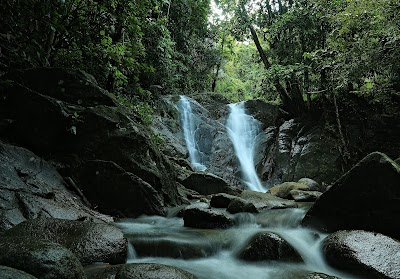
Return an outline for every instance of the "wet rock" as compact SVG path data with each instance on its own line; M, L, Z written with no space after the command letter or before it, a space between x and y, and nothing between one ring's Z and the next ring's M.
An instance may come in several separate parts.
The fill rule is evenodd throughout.
M38 278L49 279L82 279L86 278L82 266L76 256L68 249L58 244L48 241L38 240L30 238L16 237L9 238L3 236L0 240L0 265L8 266L28 273Z
M384 278L391 279L400 278L400 243L393 239L382 234L357 230L359 231L339 231L327 237L323 243L323 250L329 264L337 268L365 278Z
M79 197L70 193L67 189L63 179L51 165L31 152L23 148L1 143L0 141L0 227L0 231L8 229L28 219L33 219L39 216L44 216L62 219L69 219L73 220L81 218L86 218L99 219L112 222L112 218L98 213L85 206Z
M211 197L210 205L213 207L218 208L227 208L232 200L236 199L239 197L223 193L219 193L214 195Z
M306 177L312 177L317 181L329 183L338 178L343 173L340 167L341 155L338 149L336 139L328 130L318 123L307 122L292 119L286 121L275 127L271 127L266 130L270 139L265 151L263 154L265 155L261 163L257 168L263 181L267 181L272 185L281 183L285 181L297 181L301 178Z
M297 204L295 202L283 199L272 195L268 193L255 192L249 190L245 190L240 194L240 199L236 199L232 200L227 209L228 212L233 213L243 212L258 213L264 210L274 209L293 208L297 207Z
M293 199L297 202L312 202L318 199L322 194L321 192L317 191L308 191L296 190L292 190L288 193L291 197Z
M75 254L82 264L87 264L97 262L105 262L113 264L125 263L127 254L127 241L119 228L106 224L79 221L61 220L49 218L37 218L37 219L26 221L4 232L3 236L11 238L16 237L23 237L27 239L32 238L30 239L49 241L57 243L69 249Z
M96 269L87 272L88 279L108 279L106 278L125 279L137 278L144 279L194 279L198 278L186 271L179 268L165 265L161 264L149 263L139 263L137 264L128 264L115 266L102 269Z
M303 191L311 190L309 186L306 185L301 183L291 182L284 182L284 183L274 186L269 189L269 193L273 195L282 198L286 198L284 199L290 198L290 191L295 190L305 190Z
M210 204L206 202L196 202L187 206L182 209L177 213L177 217L183 217L186 210L195 208L204 209L210 209Z
M165 206L171 206L181 204L181 200L178 194L176 179L176 173L172 165L166 157L162 154L152 138L153 137L147 129L139 125L137 126L131 123L129 128L117 132L113 135L106 138L95 150L95 154L102 160L113 161L126 171L135 175L150 185L159 193L163 200Z
M267 103L261 100L250 100L245 102L245 106L246 108L250 113L252 115L259 121L263 124L263 129L273 126L276 126L279 122L283 115L283 111L279 108L279 106L273 104Z
M193 173L181 182L185 187L196 191L201 194L206 195L220 193L225 193L232 194L236 192L226 181L219 177L215 175L208 173Z
M13 122L7 129L6 138L32 150L45 157L50 156L64 176L74 178L77 186L82 188L82 183L73 176L84 162L90 160L113 161L126 171L135 175L153 187L163 199L163 204L167 206L179 205L182 201L178 194L176 187L176 173L169 161L160 151L158 145L159 141L149 128L142 125L137 117L123 107L116 104L111 96L106 92L97 87L93 78L83 72L58 69L32 69L21 74L26 76L24 86L15 82L1 88L0 96L3 100L0 104L0 118L9 119ZM43 75L48 76L49 82L35 82L36 78L28 78ZM17 75L12 78L23 82ZM65 74L65 80L58 77ZM47 77L43 77L37 80L45 80Z
M309 190L314 191L322 191L324 190L319 183L312 179L308 178L302 178L297 182L307 185L309 188Z
M233 219L231 219L224 213L208 209L193 208L185 211L184 218L183 216L184 222L184 226L187 227L206 229L223 229L228 228L234 225Z
M0 266L0 278L5 279L35 279L37 278L27 273L20 270L19 270L5 266Z
M173 258L190 259L201 258L209 256L214 253L213 248L210 243L204 242L205 243L200 243L196 241L181 241L166 239L160 239L140 238L136 238L130 239L130 241L134 247L136 252L139 257L164 257Z
M83 166L79 168L79 173L76 177L80 182L80 186L91 203L95 204L101 212L114 215L134 217L144 214L151 215L165 215L164 208L163 198L150 184L133 174L126 171L115 163L110 161L93 160L86 162Z
M263 232L257 234L252 237L246 246L239 254L239 258L248 261L265 261L276 260L283 261L298 262L303 261L301 257L293 247L285 240L278 235L274 233L268 232Z
M322 273L299 270L297 271L288 271L280 272L278 277L278 273L277 276L276 274L277 278L284 279L340 279L340 278Z
M353 167L349 172L344 175L327 191L320 197L310 209L303 220L303 224L312 226L332 232L343 229L359 229L379 232L400 239L400 220L398 217L400 214L400 182L400 167L392 160L383 153L376 152L370 154Z

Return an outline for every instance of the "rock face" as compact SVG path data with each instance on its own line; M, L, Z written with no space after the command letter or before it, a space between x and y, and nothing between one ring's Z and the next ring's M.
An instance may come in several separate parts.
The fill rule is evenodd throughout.
M342 173L340 169L341 156L337 146L336 139L322 126L316 123L309 123L298 120L291 119L275 126L271 126L265 130L268 140L265 154L260 165L258 166L258 170L262 179L268 181L272 185L278 184L287 181L296 181L304 177L312 177L315 181L330 183Z
M88 279L103 279L107 278L124 279L138 278L143 279L198 279L190 273L179 268L160 264L141 263L139 264L134 264L118 265L118 266L101 269L94 270L87 272Z
M329 183L342 172L340 168L341 155L337 147L336 139L318 123L310 123L286 119L288 115L277 106L257 100L246 102L246 109L257 119L262 123L263 132L257 136L255 163L257 171L260 177L271 185L277 184L287 181L296 181L303 177L313 177L316 181ZM231 185L245 188L241 181L239 164L232 145L226 131L225 125L229 112L227 100L222 100L211 94L192 95L189 99L192 104L194 117L200 121L198 134L199 142L207 142L204 152L207 156L206 164L208 172L213 173L221 177ZM153 126L155 131L166 138L167 142L174 143L174 149L167 147L165 152L174 157L185 159L187 150L183 138L183 133L177 120L180 114L176 105L179 100L175 97L168 96L163 99L158 118Z
M5 279L16 279L14 278L23 279L35 279L37 278L25 272L12 268L4 266L0 266L0 278Z
M248 244L246 246L239 254L239 258L248 261L266 261L275 260L297 262L302 261L301 257L293 247L285 240L278 235L274 233L266 232L268 233L259 233L252 237Z
M400 278L400 243L397 241L381 234L363 231L339 231L326 238L323 243L323 249L328 263L337 268L366 278L382 278L391 279Z
M39 278L48 279L82 279L86 278L81 264L74 254L69 250L58 244L47 241L31 239L32 238L12 238L2 237L0 240L0 265L8 266L25 272Z
M398 229L400 226L400 205L398 201L400 198L400 167L392 160L384 154L376 152L370 154L362 160L347 173L340 178L331 188L320 197L310 209L303 220L303 224L312 226L329 231L333 231L345 229L360 229L379 232L400 239L400 233Z
M93 77L81 71L60 69L31 69L14 74L10 74L7 78L13 81L0 88L0 118L9 120L6 128L0 129L0 136L25 147L37 153L44 158L51 157L64 177L72 177L78 187L84 188L80 169L86 162L95 160L112 161L126 172L136 176L130 180L138 186L133 190L126 187L127 177L121 180L119 171L108 175L116 175L115 179L108 178L122 183L120 188L128 191L124 197L132 197L131 204L135 204L129 212L129 216L136 216L144 212L131 213L140 208L148 209L149 205L137 203L144 192L151 191L159 193L151 203L157 205L157 209L149 209L148 214L162 214L158 207L181 204L181 200L178 194L176 182L176 173L169 161L160 151L156 143L155 138L149 127L144 126L127 110L119 105L110 94L98 87ZM137 189L138 196L130 194ZM112 199L102 200L103 205ZM109 207L116 205L113 200Z
M224 213L208 209L193 208L191 209L185 210L184 218L184 226L189 227L195 228L210 229L223 229L231 227L234 223L232 219L225 215Z
M0 231L6 230L23 221L36 218L39 216L44 216L63 219L69 219L73 220L86 217L108 221L112 220L111 218L100 214L86 207L78 196L72 194L67 190L66 185L63 179L51 165L31 152L23 148L1 143L0 144Z
M26 221L4 232L2 236L11 238L18 237L22 237L28 239L32 239L55 242L69 249L75 254L82 264L88 264L96 262L105 262L113 264L125 263L127 254L127 241L124 237L122 232L117 228L111 225L89 222L62 220L47 218L37 218L37 219Z

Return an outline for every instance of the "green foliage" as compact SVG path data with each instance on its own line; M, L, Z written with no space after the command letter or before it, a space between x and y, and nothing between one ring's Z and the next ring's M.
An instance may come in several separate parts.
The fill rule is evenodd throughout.
M112 0L108 1L62 0L28 0L24 1L6 0L0 3L2 14L0 21L0 75L12 70L30 67L47 66L79 68L93 74L101 86L114 93L134 96L139 102L147 102L142 93L144 89L156 93L182 93L182 90L200 91L210 86L210 71L215 62L214 44L208 29L209 0ZM138 113L146 114L145 105L137 108Z
M258 55L254 43L235 43L228 48L224 54L224 62L223 66L220 70L219 79L216 87L216 91L222 94L231 100L235 102L252 99L255 97L263 95L263 79L265 78L266 72L262 65L258 61Z

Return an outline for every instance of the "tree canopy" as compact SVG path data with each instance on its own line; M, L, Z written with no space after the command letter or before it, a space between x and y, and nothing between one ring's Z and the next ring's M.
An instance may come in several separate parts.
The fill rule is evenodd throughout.
M337 94L350 93L365 96L376 102L388 102L394 97L398 98L400 87L400 67L398 62L400 57L400 3L395 0L214 0L220 15L212 17L211 0L25 0L5 0L0 3L3 12L0 21L0 76L10 71L32 67L59 67L80 68L94 75L100 84L113 93L134 102L148 103L155 94L186 94L205 91L216 91L236 101L252 98L263 98L267 100L280 102L293 114L306 114L315 98L333 99Z

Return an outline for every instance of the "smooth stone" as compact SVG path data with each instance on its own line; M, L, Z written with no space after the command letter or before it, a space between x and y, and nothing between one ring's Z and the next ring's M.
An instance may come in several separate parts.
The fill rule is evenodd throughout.
M334 267L365 278L375 278L396 279L400 278L400 242L382 234L371 232L358 230L354 231L339 231L328 236L323 242L323 250L328 263Z

